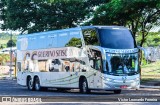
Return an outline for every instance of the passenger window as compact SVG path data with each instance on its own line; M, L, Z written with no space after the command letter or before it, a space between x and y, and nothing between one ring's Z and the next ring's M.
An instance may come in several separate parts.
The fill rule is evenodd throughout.
M98 38L97 39L98 34L97 36L97 31L96 30L92 28L93 29L87 29L83 30L83 34L85 43L87 45L99 45Z
M39 68L38 66L40 72L47 72L48 71L46 66L47 62L47 60L39 60L38 63Z
M70 32L69 35L69 39L65 46L68 47L76 47L81 48L82 45L80 33L79 31L72 31L74 32Z
M102 61L101 52L99 51L94 50L90 50L89 59L90 64L91 68L96 69L94 70L102 71Z

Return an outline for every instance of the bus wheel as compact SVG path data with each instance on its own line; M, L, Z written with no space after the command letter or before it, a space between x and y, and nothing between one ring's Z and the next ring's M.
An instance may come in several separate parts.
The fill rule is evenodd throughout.
M33 78L29 77L28 76L27 83L28 90L34 90L33 85L32 79Z
M34 87L36 91L40 91L41 89L40 82L38 77L36 77L34 81Z
M85 78L81 81L80 82L80 92L83 93L90 93L90 90L88 88L88 84L86 78Z
M116 94L120 94L121 92L121 90L114 90L115 95Z

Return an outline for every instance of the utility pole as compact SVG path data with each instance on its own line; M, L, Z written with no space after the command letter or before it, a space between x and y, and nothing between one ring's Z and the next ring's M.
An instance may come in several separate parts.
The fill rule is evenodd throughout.
M10 53L10 71L9 69L10 73L10 79L12 79L12 70L13 72L12 65L12 32L11 30L10 38L11 42Z

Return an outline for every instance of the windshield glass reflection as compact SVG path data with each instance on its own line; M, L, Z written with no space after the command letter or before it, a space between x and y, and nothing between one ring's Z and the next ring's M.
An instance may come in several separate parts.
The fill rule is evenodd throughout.
M138 58L138 54L111 54L107 53L107 57L106 68L106 73L110 75L118 75L116 76L123 75L134 75L139 73L139 69Z

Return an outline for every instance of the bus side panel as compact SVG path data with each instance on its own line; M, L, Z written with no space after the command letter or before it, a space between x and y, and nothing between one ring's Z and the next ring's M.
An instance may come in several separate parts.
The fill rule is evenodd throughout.
M50 81L51 83L50 72L39 72L40 85L46 87L50 87L51 85L51 84Z
M26 86L26 82L27 74L28 73L19 71L18 73L17 71L17 83L23 86Z
M80 72L71 72L70 81L70 87L75 88L79 88L79 76Z
M94 88L98 88L96 89L101 88L102 88L102 73L99 71L97 71L94 75Z
M58 87L63 87L66 88L64 87L69 88L71 87L70 81L71 83L71 78L72 76L70 72L58 72L57 74L60 76L56 78L58 78L55 82L55 84L58 84Z
M87 81L88 81L88 87L90 88L94 88L94 76L95 70L91 68L89 68Z
M41 86L46 87L60 87L61 85L62 78L61 80L61 78L65 77L63 76L59 76L61 75L57 72L43 72L39 73L41 74L40 78L40 82Z

